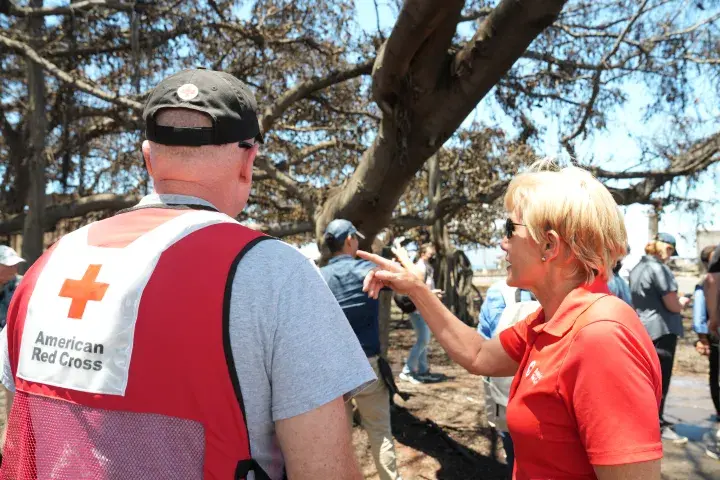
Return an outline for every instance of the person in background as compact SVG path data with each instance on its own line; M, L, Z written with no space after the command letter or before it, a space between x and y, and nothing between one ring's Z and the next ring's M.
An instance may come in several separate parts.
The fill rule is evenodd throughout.
M428 348L431 337L431 331L419 311L416 310L408 315L416 335L416 341L409 353L406 363L399 376L401 380L416 384L438 381L441 377L431 373L428 361ZM426 284L431 291L438 292L435 288L434 277L434 270L431 263L435 255L435 247L429 243L421 245L418 251L418 257L414 266L414 272L417 277ZM393 251L398 256L403 255L404 249L395 247Z
M703 284L703 289L708 315L708 332L720 338L720 244L715 247L715 249L710 257L708 268L708 274L705 278ZM716 428L714 433L706 448L706 454L710 457L720 461L720 426ZM720 365L716 368L720 369Z
M327 265L320 269L322 275L346 316L362 347L378 379L356 395L353 400L360 415L360 422L368 435L372 454L380 480L399 480L396 456L391 427L390 402L390 392L381 370L382 362L386 362L381 353L379 331L379 307L378 300L370 298L363 290L363 282L366 275L374 266L371 262L356 258L359 240L365 238L350 221L343 219L335 219L328 224L324 236L324 241L332 256ZM346 402L347 416L351 426L353 419L352 402Z
M633 304L641 320L652 340L659 358L662 372L662 400L660 405L659 414L663 440L667 440L677 444L682 444L688 441L687 437L681 436L674 431L673 424L664 418L664 409L670 384L678 337L684 336L681 313L691 299L678 296L678 286L674 275L666 264L669 258L677 254L675 237L666 233L659 233L656 239L648 243L645 248L646 254L630 273L630 286Z
M530 291L508 286L504 279L493 284L488 290L479 315L478 331L485 339L490 339L498 335L507 328L511 327L519 321L525 318L540 306ZM514 446L507 425L506 413L511 385L513 377L483 377L485 385L485 409L488 422L496 430L502 440L511 479L514 461Z
M23 277L18 274L18 268L21 263L26 261L19 256L15 250L8 246L0 245L0 330L4 328L6 324L8 309L14 293Z
M720 336L720 244L717 245L710 258L708 269L708 274L705 278L704 283L704 288L705 298L708 310L708 327L711 332Z
M698 340L696 344L696 350L702 355L708 356L709 362L709 384L711 396L716 413L715 420L720 422L720 380L719 376L720 358L718 354L718 337L709 331L708 326L708 314L703 285L703 280L695 288L693 299L693 328L698 336ZM701 251L700 260L704 270L708 269L711 254L714 250L715 246L707 246Z
M497 377L514 375L506 416L515 449L515 479L660 480L660 463L663 453L657 410L663 393L658 355L636 312L606 289L611 270L626 251L627 237L622 214L608 189L588 172L572 166L558 170L543 160L512 179L505 195L506 231L500 247L507 253L507 284L533 292L542 307L489 341L453 314L413 272L413 265L400 259L402 264L360 250L357 255L379 265L366 276L364 288L373 299L386 287L409 296L450 358L472 374Z
M633 306L631 294L629 285L619 274L622 267L622 262L618 261L613 269L613 277L608 283L609 290L616 296L627 303L628 305Z

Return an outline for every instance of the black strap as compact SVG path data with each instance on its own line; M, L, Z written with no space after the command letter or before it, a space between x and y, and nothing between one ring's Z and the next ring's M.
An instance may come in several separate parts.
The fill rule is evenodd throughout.
M242 480L246 478L249 472L255 472L255 480L272 480L269 476L262 468L257 462L256 460L251 458L251 459L242 460L238 462L235 473L235 480Z
M212 127L178 127L159 125L154 125L154 128L147 130L147 139L161 144L168 145L195 146L199 146L223 143L231 143L229 142L220 142L216 137L216 130Z
M116 212L115 215L118 215L138 210L147 209L157 209L190 210L204 210L208 211L219 212L216 208L207 205L195 204L167 204L161 203L159 204L152 204L138 205Z

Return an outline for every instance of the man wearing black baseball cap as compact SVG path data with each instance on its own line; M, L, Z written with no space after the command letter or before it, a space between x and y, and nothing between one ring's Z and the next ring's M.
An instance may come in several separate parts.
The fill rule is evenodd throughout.
M145 478L151 471L155 479L195 478L306 479L361 479L345 414L345 401L377 378L344 315L313 263L295 248L243 226L235 220L245 206L251 189L253 163L262 140L253 93L241 81L226 73L196 68L170 75L151 92L145 108L146 137L141 149L156 192L143 198L137 206L64 236L29 269L14 297L0 351L6 357L2 385L16 392L7 430L8 440L0 478L76 478L80 473L98 478ZM36 411L51 423L32 418ZM35 438L43 438L42 449L36 447Z

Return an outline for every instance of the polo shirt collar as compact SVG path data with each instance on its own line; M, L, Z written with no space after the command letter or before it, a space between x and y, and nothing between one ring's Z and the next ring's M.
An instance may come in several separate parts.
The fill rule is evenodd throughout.
M353 259L353 257L347 254L341 254L331 258L328 262L329 264L334 263L341 260L346 259Z
M546 322L544 312L540 309L530 321L530 327L538 334L543 332L558 337L564 336L573 326L578 317L584 312L599 298L598 295L609 295L610 293L606 282L596 278L592 284L584 284L573 290L567 295L552 318Z

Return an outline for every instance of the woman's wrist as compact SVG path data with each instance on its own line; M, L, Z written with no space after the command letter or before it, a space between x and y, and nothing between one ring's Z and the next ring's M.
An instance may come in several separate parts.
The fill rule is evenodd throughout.
M422 281L418 278L414 278L412 286L408 291L408 295L414 303L417 300L421 300L423 295L433 295L428 286Z

